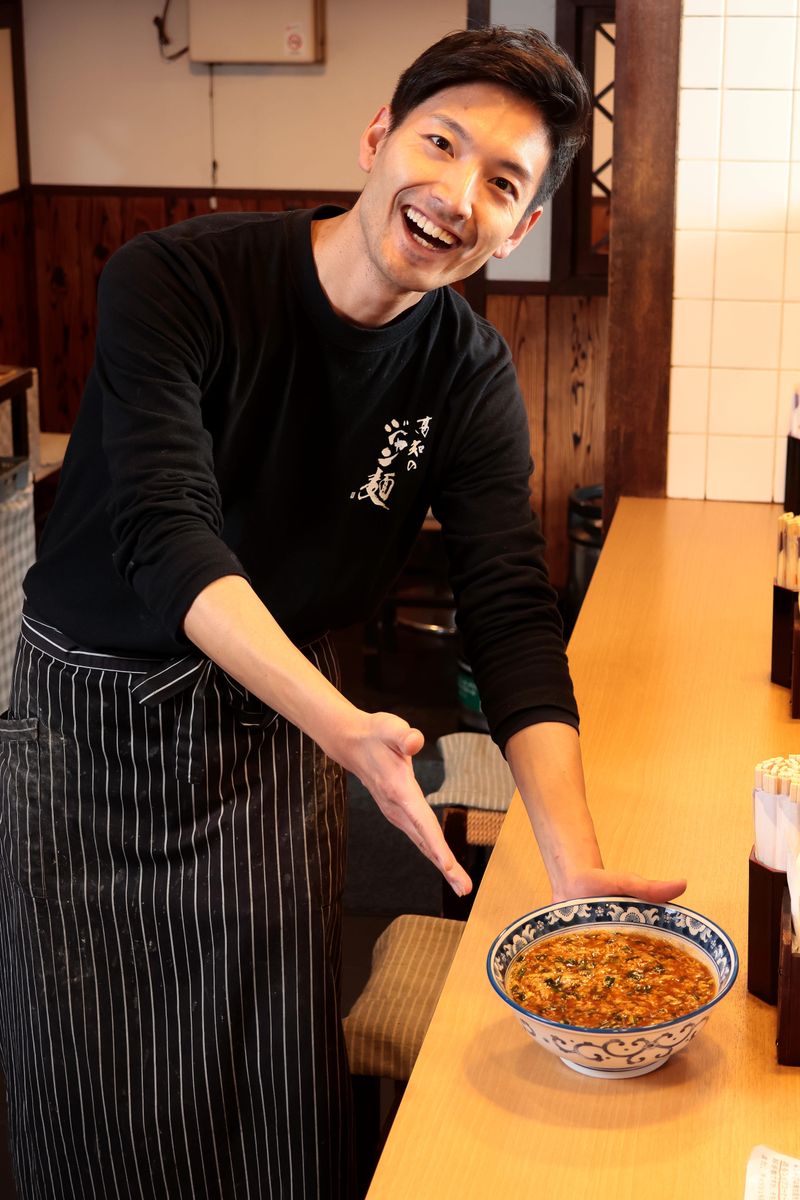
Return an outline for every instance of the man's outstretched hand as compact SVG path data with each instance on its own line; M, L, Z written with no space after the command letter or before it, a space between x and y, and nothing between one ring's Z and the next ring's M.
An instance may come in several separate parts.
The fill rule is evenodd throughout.
M389 821L401 829L444 875L453 889L460 897L472 891L471 881L448 847L438 821L423 796L413 773L411 759L425 743L422 734L400 718L388 713L368 713L352 705L291 642L244 578L234 574L216 579L198 594L184 618L184 632L200 649L249 690L313 738L330 757L355 774L368 789Z
M439 822L423 795L414 775L412 758L424 745L424 735L401 718L389 713L360 713L355 729L351 727L333 750L333 756L358 778L370 793L387 820L401 830L440 871L458 896L467 895L472 889L471 879L457 861L446 842Z

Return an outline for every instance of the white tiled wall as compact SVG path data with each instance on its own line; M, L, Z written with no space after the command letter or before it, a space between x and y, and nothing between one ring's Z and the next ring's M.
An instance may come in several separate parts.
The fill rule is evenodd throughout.
M683 0L672 359L667 492L674 497L782 501L785 447L794 390L800 390L800 0Z

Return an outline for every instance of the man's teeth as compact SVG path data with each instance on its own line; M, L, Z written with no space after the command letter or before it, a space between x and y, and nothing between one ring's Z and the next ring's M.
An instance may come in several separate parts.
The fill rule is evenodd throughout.
M421 213L409 206L406 210L406 217L415 224L425 233L443 242L447 245L454 245L456 241L455 237L432 222Z

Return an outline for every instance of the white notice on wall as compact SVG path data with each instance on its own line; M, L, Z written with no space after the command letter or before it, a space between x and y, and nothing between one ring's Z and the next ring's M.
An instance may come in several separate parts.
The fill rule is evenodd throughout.
M800 1200L800 1159L781 1154L763 1145L754 1147L748 1160L744 1200Z
M284 52L287 57L296 57L304 54L306 46L305 32L303 24L299 22L287 23L284 28Z

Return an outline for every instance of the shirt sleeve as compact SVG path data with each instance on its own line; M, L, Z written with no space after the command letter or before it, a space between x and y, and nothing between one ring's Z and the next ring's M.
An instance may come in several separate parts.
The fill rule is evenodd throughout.
M487 367L471 379L466 394L455 398L464 415L461 431L452 448L433 509L442 526L460 630L492 734L502 749L511 734L532 723L559 720L578 729L578 713L563 640L563 629L545 564L544 541L538 519L532 514L529 481L531 467L527 419L507 347L493 330L495 349Z
M190 258L162 245L150 235L142 235L115 252L103 271L98 292L98 328L95 363L102 395L103 445L111 480L110 513L116 570L177 640L183 640L182 621L193 600L208 583L226 574L247 575L222 538L223 521L220 494L214 472L212 437L204 421L203 407L222 342L222 320L207 279Z

